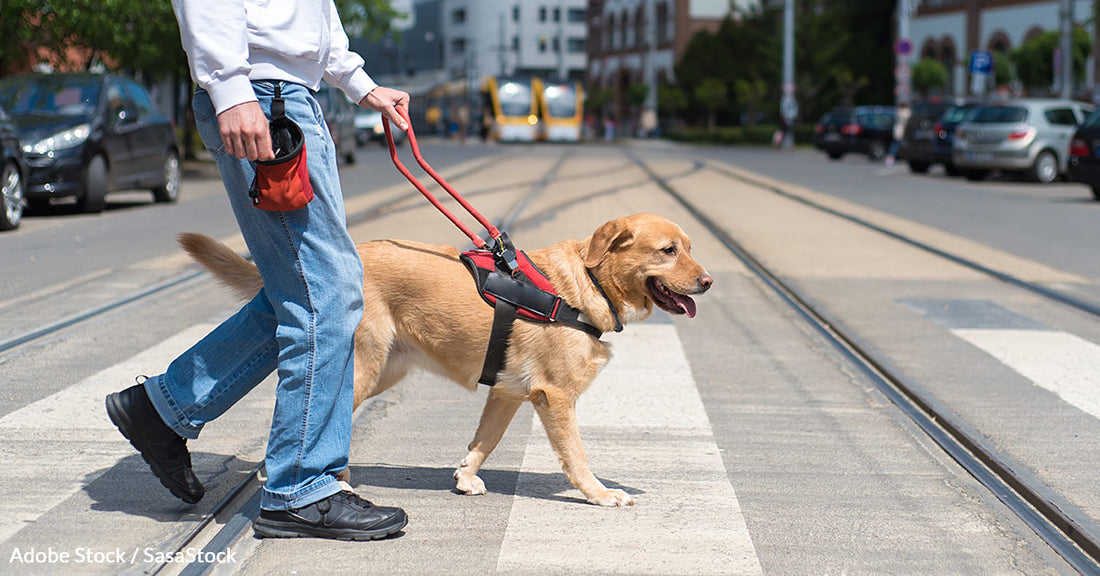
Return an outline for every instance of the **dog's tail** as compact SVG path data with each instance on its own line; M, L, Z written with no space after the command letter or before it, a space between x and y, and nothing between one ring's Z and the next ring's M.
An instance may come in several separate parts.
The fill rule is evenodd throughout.
M249 300L259 292L263 285L263 281L256 266L222 243L205 235L196 233L181 233L177 239L182 248L197 262L213 274L218 281L229 288L242 300Z

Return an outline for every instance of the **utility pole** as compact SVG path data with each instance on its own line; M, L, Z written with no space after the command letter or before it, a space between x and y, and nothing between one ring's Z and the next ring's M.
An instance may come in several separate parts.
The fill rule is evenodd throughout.
M1074 4L1073 0L1062 0L1060 12L1061 24L1061 36L1060 41L1061 63L1060 96L1067 99L1072 97L1074 80L1073 69L1073 45L1072 38L1073 32Z
M798 106L795 94L794 63L794 16L795 0L785 0L784 5L783 69L782 95L780 105L780 112L785 124L782 146L784 150L792 147L794 143L793 131L795 122L798 116Z
M912 43L910 39L910 32L911 0L897 0L896 10L898 15L897 28L897 39L895 45L895 100L896 104L910 103L912 90L911 73L909 63L910 55L912 51Z
M646 97L640 117L641 131L643 136L649 136L658 126L657 115L658 89L655 62L658 38L655 5L654 0L643 0L645 24L644 29L646 37L644 39L646 53L643 66L644 81L647 88Z

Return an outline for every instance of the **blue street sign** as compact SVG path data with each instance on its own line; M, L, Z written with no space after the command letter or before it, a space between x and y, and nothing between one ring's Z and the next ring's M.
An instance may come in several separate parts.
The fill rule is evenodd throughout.
M991 74L993 70L993 58L991 53L987 51L981 51L975 50L970 55L969 68L970 74Z

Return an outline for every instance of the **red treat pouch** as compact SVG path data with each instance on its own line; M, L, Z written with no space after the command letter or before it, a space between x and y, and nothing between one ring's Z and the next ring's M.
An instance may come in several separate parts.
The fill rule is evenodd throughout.
M257 162L255 178L250 188L249 193L255 207L270 211L288 211L300 209L310 202L314 196L308 173L306 149L303 134L299 126L286 117L284 101L281 97L281 86L277 84L275 90L275 97L272 102L272 119L269 123L273 150L275 159Z

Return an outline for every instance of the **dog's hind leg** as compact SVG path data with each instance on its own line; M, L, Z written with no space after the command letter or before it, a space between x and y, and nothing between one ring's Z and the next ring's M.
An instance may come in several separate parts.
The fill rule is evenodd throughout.
M554 388L534 390L531 395L532 402L544 426L551 444L562 465L563 471L571 484L582 492L590 503L602 506L625 506L634 504L633 498L624 491L616 489L608 489L591 473L581 440L576 416L575 397Z
M468 495L486 494L485 485L477 474L490 453L495 449L518 409L522 405L524 398L512 395L494 387L489 393L474 440L470 444L468 454L460 463L454 474L457 490Z

